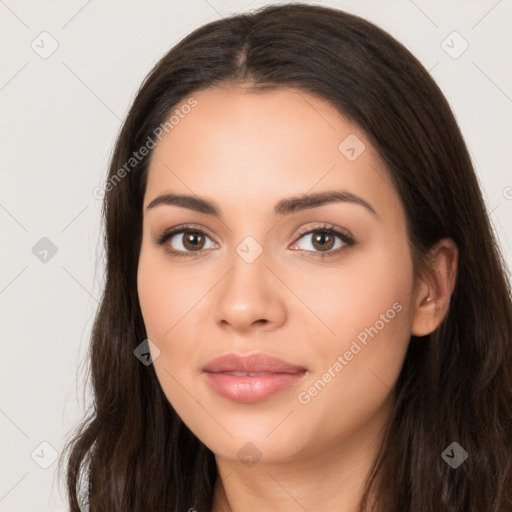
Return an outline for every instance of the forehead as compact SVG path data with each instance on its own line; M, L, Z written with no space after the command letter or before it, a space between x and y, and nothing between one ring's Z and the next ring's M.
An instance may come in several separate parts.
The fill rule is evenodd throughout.
M391 206L399 201L388 172L376 150L372 146L363 131L339 112L328 102L301 90L284 88L257 93L235 88L227 89L211 88L196 92L176 106L170 114L173 120L153 151L149 168L145 205L158 194L172 192L206 196L247 208L247 198L262 205L267 201L272 205L284 196L343 187L350 192L382 203L387 201ZM195 104L193 108L182 108L188 104Z
M231 146L234 150L242 144L242 148L249 150L259 144L265 144L269 152L277 147L283 149L293 149L296 156L322 141L323 150L329 146L338 153L338 139L344 135L359 133L360 138L366 137L360 130L327 101L300 90L291 88L282 88L259 92L252 92L238 87L210 88L196 92L191 97L196 102L193 108L186 107L191 98L184 99L168 116L174 120L159 148L166 146L165 141L177 144L183 141L198 143L202 140L208 143L221 143L224 149ZM306 147L300 146L299 142L306 143ZM372 148L366 148L376 156ZM190 141L198 136L200 140Z

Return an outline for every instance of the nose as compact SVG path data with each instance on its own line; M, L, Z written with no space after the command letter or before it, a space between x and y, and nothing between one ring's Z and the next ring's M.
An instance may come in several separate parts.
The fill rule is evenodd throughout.
M251 263L236 252L232 260L232 266L216 288L214 299L214 314L216 323L225 329L230 328L243 332L255 328L267 330L271 330L283 324L286 318L285 295L285 289L273 270L268 265L268 259L264 251Z

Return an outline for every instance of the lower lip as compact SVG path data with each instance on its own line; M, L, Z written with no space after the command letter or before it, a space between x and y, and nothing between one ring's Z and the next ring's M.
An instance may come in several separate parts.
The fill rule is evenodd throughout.
M217 393L225 398L229 399L236 402L250 404L260 402L281 391L286 389L295 384L305 375L305 371L291 373L272 373L256 376L237 376L226 373L217 373L205 372L210 387Z

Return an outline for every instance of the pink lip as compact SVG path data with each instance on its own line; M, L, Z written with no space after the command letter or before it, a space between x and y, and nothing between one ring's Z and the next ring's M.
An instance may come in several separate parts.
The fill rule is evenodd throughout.
M203 369L210 387L220 395L230 400L242 403L257 403L298 382L306 373L306 368L290 364L277 358L264 354L252 354L245 356L232 353L213 359ZM237 375L237 373L247 373L247 375Z

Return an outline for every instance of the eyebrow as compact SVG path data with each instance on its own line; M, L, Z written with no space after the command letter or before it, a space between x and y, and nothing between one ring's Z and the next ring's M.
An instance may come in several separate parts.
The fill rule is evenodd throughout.
M290 197L280 200L274 207L274 214L282 216L303 210L315 208L326 204L339 202L350 203L362 206L374 215L378 217L378 215L373 207L361 197L344 190L338 191L332 190L316 193ZM194 195L195 196L168 193L157 197L150 202L146 208L147 211L161 205L173 205L178 206L209 215L221 217L221 209L214 201Z

